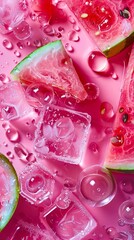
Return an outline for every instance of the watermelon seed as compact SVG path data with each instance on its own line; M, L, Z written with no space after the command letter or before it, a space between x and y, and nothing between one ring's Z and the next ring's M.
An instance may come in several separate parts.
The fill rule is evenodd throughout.
M119 110L119 113L121 113L125 110L124 109L122 106Z
M128 120L128 114L126 113L124 113L122 117L122 120L125 124Z
M130 12L128 7L126 8L125 8L122 10L120 10L120 16L124 18L128 18L126 19L130 18Z

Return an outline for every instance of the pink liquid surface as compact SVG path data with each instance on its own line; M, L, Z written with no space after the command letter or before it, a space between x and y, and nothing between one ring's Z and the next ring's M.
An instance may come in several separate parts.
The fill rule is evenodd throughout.
M85 155L79 165L74 165L58 161L51 161L45 160L41 161L44 170L48 170L59 184L54 190L55 199L59 192L61 187L69 178L72 185L77 183L77 179L80 173L85 168L97 164L102 164L106 155L106 150L110 139L114 118L118 104L125 71L127 65L128 55L130 53L131 47L109 60L103 59L102 55L98 52L98 48L68 8L65 6L68 16L71 16L70 21L57 23L53 26L59 33L58 28L64 28L62 35L62 40L67 52L73 60L76 68L84 84L92 83L92 88L88 86L89 95L89 99L81 103L73 102L72 98L68 104L75 106L75 110L87 113L91 116L92 120L90 136L88 142ZM127 191L133 188L133 174L112 173L117 183L117 193L114 199L106 206L99 208L93 208L88 206L88 202L81 202L92 215L98 225L91 233L80 239L106 240L111 239L112 234L122 232L129 237L119 239L134 239L134 231L132 227L123 223L118 214L119 205L129 198L133 198L133 191ZM36 161L34 160L35 153L33 150L33 133L35 130L35 125L33 124L37 119L37 113L29 110L28 114L21 116L21 118L15 119L10 122L6 121L0 121L0 129L1 133L0 144L0 151L8 157L12 162L17 172L18 176L23 172L27 163ZM5 240L9 240L13 239L18 240L34 239L35 233L32 233L31 226L35 226L35 232L37 233L36 227L40 226L40 233L37 234L37 240L42 238L40 234L47 230L41 224L40 219L40 215L42 208L46 210L48 208L49 202L42 206L37 206L33 205L21 196L16 212L7 226L0 234L0 239ZM53 41L58 38L55 36L49 36L39 30L37 25L34 21L30 20L34 30L32 35L27 39L21 42L12 33L8 35L0 35L0 74L4 74L9 78L10 72L15 65L37 47L32 42L35 40L39 42L42 38L46 41ZM47 219L50 234L47 238L43 237L42 239L49 239L53 238L53 230L58 235L57 239L69 239L73 236L74 232L68 229L68 238L62 233L60 228L57 231L56 224L51 224L52 216L55 213L54 222L67 215L66 214L67 210L60 211L59 209L49 213ZM29 224L31 224L29 228L25 228L23 224L19 224L20 219ZM13 45L13 46L8 43L8 47L3 46L3 40L8 39ZM38 185L44 184L38 178ZM77 28L77 36L73 31ZM89 66L89 58L93 59ZM86 225L86 219L83 217L82 219ZM59 134L64 135L64 132L59 132ZM9 81L6 77L4 81ZM97 62L94 60L97 56ZM21 43L24 47L21 48ZM77 218L80 218L79 213ZM77 230L82 231L81 228ZM31 183L34 185L34 181ZM105 112L103 111L105 107Z

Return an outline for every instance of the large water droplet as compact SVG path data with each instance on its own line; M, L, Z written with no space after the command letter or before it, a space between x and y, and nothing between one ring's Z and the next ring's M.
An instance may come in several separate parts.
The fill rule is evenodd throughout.
M26 162L28 161L27 158L29 154L25 147L21 144L16 144L14 148L14 150L16 154L19 158L21 161Z
M73 30L68 33L69 39L70 41L77 42L81 39L80 38L77 32Z
M6 135L9 141L14 142L18 142L20 140L20 136L17 130L13 128L8 128L6 131Z
M98 98L99 94L100 93L99 88L96 84L92 83L88 83L84 85L84 87L86 91L88 94L88 99L90 100L94 100Z
M95 51L93 52L89 55L88 62L89 65L92 70L97 73L108 73L110 69L110 66L108 60L102 53L98 51Z
M28 179L26 183L28 191L32 193L36 193L44 187L45 187L45 180L42 175L38 174L39 175L34 175L29 179Z
M14 26L13 32L17 39L24 40L30 37L31 33L31 28L29 24L25 21L22 21L22 22L15 27Z
M6 38L3 42L3 46L8 50L12 50L13 49L13 45L12 42L7 39Z
M106 102L102 102L104 103L101 103L100 109L100 113L101 117L104 121L108 121L112 119L114 116L114 112L113 107L110 103Z

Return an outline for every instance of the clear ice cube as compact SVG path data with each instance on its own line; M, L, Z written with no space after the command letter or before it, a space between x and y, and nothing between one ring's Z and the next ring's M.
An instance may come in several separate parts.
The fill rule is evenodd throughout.
M40 166L35 163L30 166L31 165L26 166L26 167L22 173L21 173L20 177L21 191L21 195L33 204L38 205L42 203L50 204L52 199L54 195L54 189L56 181L55 180L51 174L47 171L43 170Z
M14 81L3 85L3 86L0 87L0 119L3 120L9 120L16 119L16 118L24 116L26 114L27 114L32 111L32 107L28 104L27 100L26 100L24 91L20 83L15 81Z
M64 162L75 164L79 164L82 159L83 159L86 148L87 143L89 134L91 119L90 115L79 112L54 105L48 104L41 113L39 121L37 125L37 129L35 133L35 150L37 153L38 159L42 157L46 157L49 159L55 159Z
M48 230L52 230L58 238L58 239L63 240L79 240L83 239L88 236L97 225L96 221L94 219L91 215L79 201L74 195L69 193L70 202L69 200L67 206L66 204L66 208L60 208L57 204L57 202L47 211L42 214L40 220L41 218L41 221ZM65 200L64 198L63 201Z
M46 229L40 229L39 226L36 226L30 223L26 222L22 220L18 221L16 228L14 232L10 238L10 240L22 240L20 239L27 240L54 240L54 239Z

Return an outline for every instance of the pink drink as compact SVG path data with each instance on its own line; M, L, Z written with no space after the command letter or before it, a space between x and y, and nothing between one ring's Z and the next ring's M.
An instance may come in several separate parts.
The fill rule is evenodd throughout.
M134 236L133 223L134 219L133 194L133 174L113 173L101 167L106 156L106 149L111 136L114 119L116 113L125 72L130 48L118 55L110 59L104 57L90 36L83 28L77 19L64 2L52 1L56 7L50 5L50 1L32 0L0 0L0 39L1 43L0 48L0 134L0 151L7 156L15 168L20 181L20 200L16 211L9 223L0 233L0 240L126 240L133 240ZM20 82L10 80L10 72L16 64L34 50L47 43L61 39L67 53L71 57L88 96L86 100L80 102L70 94L61 89L38 82L23 86ZM85 2L92 4L93 0ZM52 60L58 65L56 59ZM119 1L120 6L124 1Z

